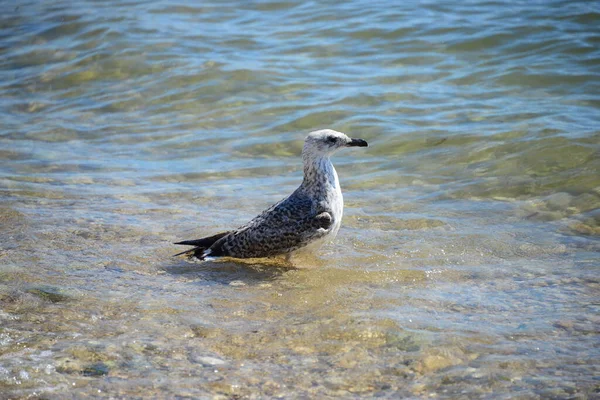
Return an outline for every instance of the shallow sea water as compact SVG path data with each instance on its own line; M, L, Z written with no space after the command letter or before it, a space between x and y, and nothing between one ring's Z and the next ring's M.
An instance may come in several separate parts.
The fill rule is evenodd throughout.
M1 2L0 13L0 399L8 398L414 398L583 399L600 397L600 5L586 1L490 1L404 2L351 0L347 2L258 1L254 2L80 1ZM211 234L240 225L289 193L301 182L301 145L308 131L328 127L368 140L370 148L343 150L334 157L346 201L344 221L337 240L292 270L267 262L208 262L196 264L170 257L182 249L170 243Z

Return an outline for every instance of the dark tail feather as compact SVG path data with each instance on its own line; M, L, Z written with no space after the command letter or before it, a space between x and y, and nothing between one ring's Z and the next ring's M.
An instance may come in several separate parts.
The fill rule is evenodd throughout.
M193 248L174 255L175 256L186 254L194 253L196 257L201 259L202 254L205 250L209 248L217 241L225 236L231 232L223 232L212 236L194 240L182 241L173 244L181 245L185 245L196 246Z
M212 236L194 240L190 240L173 243L179 245L188 245L200 247L204 247L208 248L218 240L230 233L231 232L223 232Z
M206 249L200 248L192 248L179 253L173 255L173 257L175 257L186 254L190 254L191 257L191 253L196 251L200 249L204 250Z

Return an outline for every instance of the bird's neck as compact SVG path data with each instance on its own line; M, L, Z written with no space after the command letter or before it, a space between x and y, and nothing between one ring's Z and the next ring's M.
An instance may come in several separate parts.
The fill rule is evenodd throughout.
M325 155L321 156L309 156L303 155L304 171L304 179L302 185L305 189L321 192L339 191L339 182L337 173L329 157Z

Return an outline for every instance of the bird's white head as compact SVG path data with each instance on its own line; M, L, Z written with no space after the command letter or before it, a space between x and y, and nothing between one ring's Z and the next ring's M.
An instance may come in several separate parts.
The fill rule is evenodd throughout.
M368 146L367 142L362 139L354 139L349 137L344 133L329 129L322 129L324 130L313 131L306 137L303 149L303 157L318 158L323 157L327 157L334 153L338 149L346 147L364 147Z

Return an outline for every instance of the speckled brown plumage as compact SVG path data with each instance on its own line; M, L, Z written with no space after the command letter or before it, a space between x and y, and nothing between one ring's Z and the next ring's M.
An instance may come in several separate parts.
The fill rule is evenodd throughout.
M179 254L192 254L200 259L211 257L260 258L288 254L309 245L322 243L324 239L334 239L340 226L343 210L343 200L336 171L328 157L339 148L354 146L364 147L368 144L362 139L351 139L342 133L331 130L322 130L310 133L306 139L302 154L304 166L304 179L301 185L288 197L269 208L240 228L201 239L180 242L175 244L192 245L197 247Z

